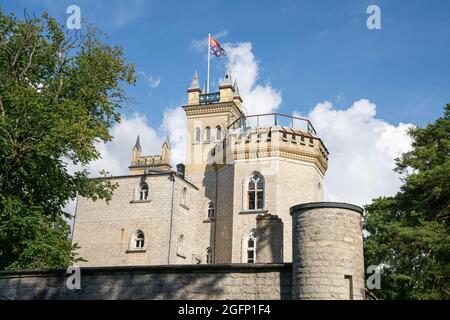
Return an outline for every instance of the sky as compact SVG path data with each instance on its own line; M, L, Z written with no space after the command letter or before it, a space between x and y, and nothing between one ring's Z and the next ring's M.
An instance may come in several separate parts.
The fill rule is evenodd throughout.
M72 3L81 7L82 29L88 22L109 35L108 43L122 46L128 60L136 65L138 80L136 86L126 88L127 94L137 102L124 106L122 123L111 129L114 141L106 145L99 145L103 158L89 166L93 172L105 168L113 174L126 174L136 134L140 134L144 153L158 153L166 135L170 138L173 152L172 163L182 162L184 157L185 117L180 106L187 102L186 92L195 70L199 71L201 84L205 81L207 65L207 35L210 31L226 49L225 59L211 61L211 89L215 88L228 69L237 81L247 113L277 112L309 117L330 152L330 160L325 185L327 200L349 202L362 205L379 196L395 194L401 183L398 175L392 171L395 157L410 149L411 142L405 131L412 126L424 126L442 115L445 103L450 103L450 2L446 0L368 0L196 1L100 0L95 1L37 0L2 1L0 5L5 13L23 14L23 10L36 15L46 11L64 23L69 15L65 11ZM368 29L366 21L372 15L366 11L369 5L378 5L381 11L381 29Z

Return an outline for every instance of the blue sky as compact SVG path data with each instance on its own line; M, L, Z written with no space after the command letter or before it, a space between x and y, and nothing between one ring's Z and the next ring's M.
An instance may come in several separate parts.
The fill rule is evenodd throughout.
M196 68L203 83L206 75L206 39L208 31L215 34L227 51L226 59L212 62L212 88L229 68L237 79L246 110L253 114L271 111L309 116L330 153L329 168L325 177L325 199L332 201L341 201L363 205L378 196L395 194L402 182L394 171L394 159L412 147L406 131L413 125L423 126L441 116L445 103L450 103L450 0L352 0L212 1L80 0L20 0L1 3L4 11L22 15L24 8L37 15L45 10L63 22L67 19L66 8L72 4L80 5L83 20L107 33L111 44L122 46L129 61L137 64L138 84L127 89L128 95L140 102L125 107L123 121L110 130L115 140L99 146L102 158L89 165L91 174L104 169L115 175L127 174L132 145L139 133L144 154L157 154L166 135L171 139L173 164L184 161L186 129L185 115L180 106L186 102L186 92ZM369 30L366 26L368 5L378 5L381 9L381 30Z
M126 112L135 110L146 115L151 126L159 127L165 108L181 105L186 99L185 91L191 79L194 69L198 69L203 81L206 73L205 55L192 47L193 40L206 37L207 32L226 34L218 40L223 43L251 42L254 54L260 65L258 82L269 84L281 93L283 102L277 111L285 113L296 111L306 114L318 103L326 100L330 101L338 108L346 108L354 101L364 97L377 105L377 117L393 124L403 122L424 125L441 115L445 103L450 101L450 2L445 0L417 1L396 0L298 1L148 1L140 0L118 1L77 1L23 0L2 2L3 11L21 15L25 7L29 13L39 14L45 10L62 21L67 17L65 11L68 5L76 4L81 7L82 18L108 34L111 43L121 45L130 61L135 63L140 74L136 87L128 89L128 94L140 102L124 110ZM366 26L368 4L377 4L382 8L382 30L368 30ZM225 67L223 62L213 61L212 78L217 81L223 74ZM153 89L142 74L153 78Z

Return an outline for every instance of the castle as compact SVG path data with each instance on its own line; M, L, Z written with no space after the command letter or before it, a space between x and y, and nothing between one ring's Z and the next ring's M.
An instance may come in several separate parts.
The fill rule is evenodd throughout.
M324 297L324 291L316 288L339 286L340 298L364 298L364 280L362 250L361 208L346 204L322 202L324 197L323 188L329 153L308 119L278 114L245 115L237 83L232 81L231 75L227 72L215 93L204 93L200 88L197 72L187 90L187 104L183 106L187 119L186 154L185 164L178 164L175 171L170 164L170 142L164 142L161 155L143 156L139 135L132 151L128 175L109 178L118 185L109 203L78 197L72 242L80 246L79 255L88 261L79 264L87 267L247 264L268 264L293 263L294 297Z

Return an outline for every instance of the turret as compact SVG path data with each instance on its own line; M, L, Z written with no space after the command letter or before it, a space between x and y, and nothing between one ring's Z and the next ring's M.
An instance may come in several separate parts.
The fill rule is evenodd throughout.
M199 104L201 91L199 83L199 78L198 73L196 70L190 86L187 90L188 94L188 105L195 105Z
M140 138L138 134L136 142L132 150L132 163L137 163L139 160L141 153L142 149L140 143Z
M233 89L231 75L229 72L227 72L222 82L220 83L219 88L220 98L219 102L226 102L233 101Z

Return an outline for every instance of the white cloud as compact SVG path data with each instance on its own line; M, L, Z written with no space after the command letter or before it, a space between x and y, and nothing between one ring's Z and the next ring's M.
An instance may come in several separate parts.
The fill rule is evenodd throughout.
M162 128L167 135L168 135L171 146L171 161L172 167L179 163L185 163L186 144L186 140L187 135L186 126L187 122L185 113L181 106L175 108L169 108L165 110L163 118Z
M396 127L376 117L376 105L365 99L355 102L350 108L343 110L338 110L329 102L320 103L310 112L308 117L315 127L319 136L324 142L330 153L329 160L329 168L326 175L325 187L327 200L353 203L360 205L369 204L374 197L394 195L398 191L401 184L398 174L393 171L394 165L394 159L404 152L409 150L411 146L411 140L406 131L413 125L400 123Z
M249 114L257 114L274 112L280 105L282 101L281 92L272 88L271 83L268 82L263 85L257 83L259 79L259 63L256 59L252 51L252 44L248 42L233 44L227 43L224 46L226 52L227 60L226 68L231 72L232 78L237 80L240 94L244 101L245 111Z
M152 89L156 89L160 84L161 80L160 76L147 75L144 71L138 71L138 75L141 75L145 80L148 86Z
M98 143L97 148L101 153L101 158L90 163L85 168L90 172L92 177L98 177L101 170L104 170L115 176L128 174L128 167L130 163L132 154L132 149L136 141L137 135L139 135L143 154L160 154L163 141L158 135L157 131L148 125L146 117L138 113L134 113L131 117L124 117L121 122L111 128L110 133L113 137L112 141L105 143ZM78 166L69 165L69 171L73 171L81 168Z

